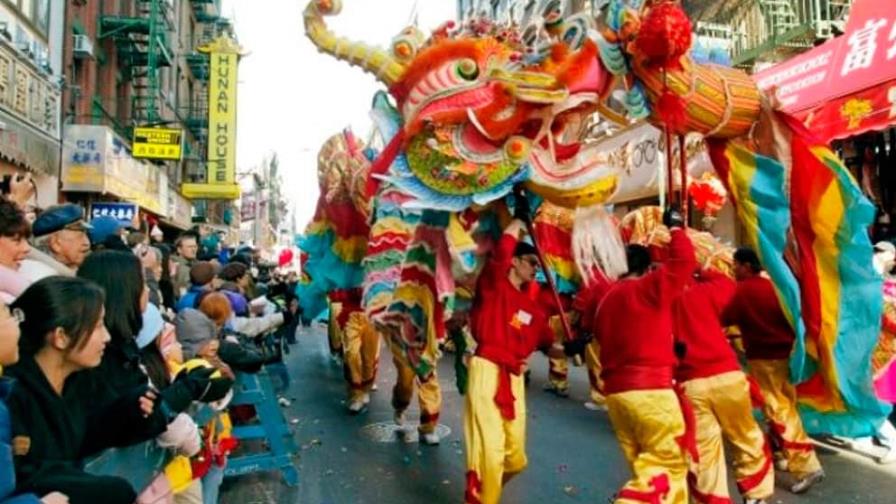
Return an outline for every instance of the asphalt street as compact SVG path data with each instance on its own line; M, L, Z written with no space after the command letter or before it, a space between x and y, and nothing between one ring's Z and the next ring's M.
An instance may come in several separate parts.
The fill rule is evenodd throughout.
M463 398L457 392L451 358L444 358L439 368L444 400L440 421L444 438L439 446L426 446L395 434L389 401L395 373L388 350L384 347L375 391L368 412L358 416L348 416L345 409L345 391L341 368L330 359L323 327L299 329L298 343L286 360L293 381L286 395L292 403L283 409L299 449L295 460L300 476L300 485L289 489L277 473L263 473L225 479L220 502L227 504L284 503L323 504L417 504L461 504L463 496L464 466L461 420ZM571 368L571 397L563 399L542 391L547 375L547 361L542 355L532 356L532 381L527 391L529 468L506 487L502 502L524 504L573 503L606 503L630 473L614 438L606 412L592 412L582 407L587 395L587 378L584 368ZM896 465L879 466L867 457L825 446L818 449L828 478L804 496L793 496L781 487L770 502L782 504L801 503L896 503ZM416 421L416 399L407 417ZM737 495L732 481L732 495Z

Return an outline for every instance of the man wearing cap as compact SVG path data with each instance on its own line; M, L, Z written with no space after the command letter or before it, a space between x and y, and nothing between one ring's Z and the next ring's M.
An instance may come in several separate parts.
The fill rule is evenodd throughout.
M535 349L552 345L554 338L547 326L545 314L528 292L528 284L533 282L539 262L535 248L529 243L518 241L525 225L518 217L507 226L478 282L474 304L471 314L471 330L477 344L476 354L469 361L468 387L463 418L467 470L465 496L465 503L495 504L500 501L503 485L527 466L527 459L525 451L526 407L523 371L527 358Z
M180 312L188 308L196 308L198 304L198 300L201 294L212 289L212 283L217 273L216 267L212 264L205 261L195 263L191 268L189 272L190 286L186 293L179 299L176 305L176 311Z
M49 207L33 222L32 231L35 243L28 256L23 262L20 272L33 283L45 277L55 275L74 276L77 269L83 262L90 249L90 243L87 233L92 227L84 221L84 212L80 206L73 204L66 204Z

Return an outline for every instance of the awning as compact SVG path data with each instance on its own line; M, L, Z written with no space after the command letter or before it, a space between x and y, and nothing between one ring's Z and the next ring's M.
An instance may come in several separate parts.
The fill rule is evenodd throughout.
M845 34L785 62L755 74L754 78L761 89L775 89L782 109L803 119L825 141L852 136L866 131L885 128L896 123L896 12L892 0L856 0L852 6Z

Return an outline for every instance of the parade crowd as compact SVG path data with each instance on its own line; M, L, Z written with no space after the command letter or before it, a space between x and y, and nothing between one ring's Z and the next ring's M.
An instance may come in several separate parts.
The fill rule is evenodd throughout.
M158 495L170 495L165 502L216 503L229 453L237 446L231 434L232 422L251 419L253 411L227 411L238 373L256 373L264 366L282 362L283 340L292 340L298 321L294 274L288 278L263 263L252 247L224 248L216 235L196 230L185 231L170 245L157 225L141 231L105 215L86 222L83 208L74 204L56 205L34 215L28 205L34 188L27 176L17 176L0 202L0 491L1 503L109 503L160 502ZM147 489L135 488L124 478L88 473L89 461L109 448L136 445L150 441L176 454ZM191 416L201 407L212 409L212 420L198 426Z

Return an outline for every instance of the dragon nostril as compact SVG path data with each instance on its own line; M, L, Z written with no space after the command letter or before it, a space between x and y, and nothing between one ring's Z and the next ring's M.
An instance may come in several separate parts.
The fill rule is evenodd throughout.
M479 69L477 63L471 59L465 58L457 62L456 66L457 74L465 80L472 81L477 79L479 75Z

